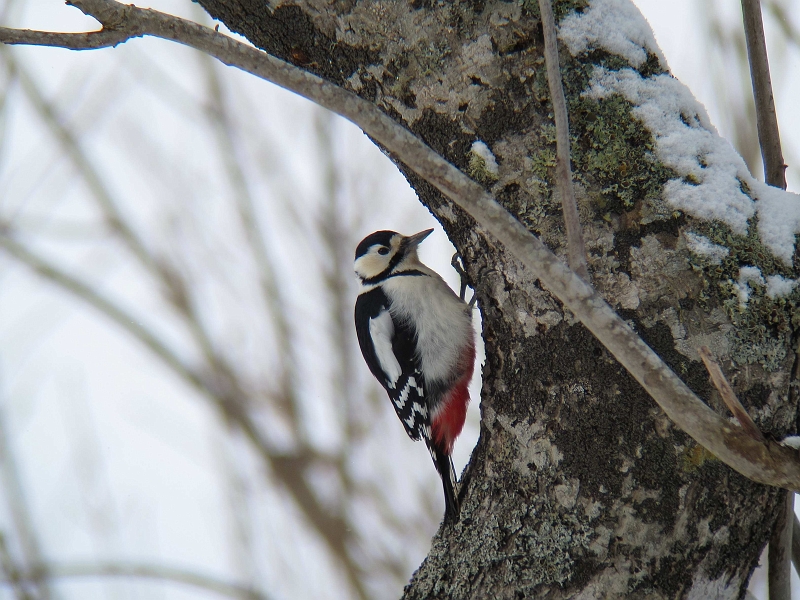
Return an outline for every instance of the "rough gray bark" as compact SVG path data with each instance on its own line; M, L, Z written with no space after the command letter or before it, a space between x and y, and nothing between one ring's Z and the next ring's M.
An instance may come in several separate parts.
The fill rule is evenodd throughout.
M461 521L438 532L429 555L406 590L406 598L598 598L605 597L690 598L739 598L768 538L781 492L753 483L725 467L678 430L594 338L508 256L430 186L405 171L423 201L439 219L464 258L481 306L487 355L483 376L481 439L464 474ZM475 2L471 3L312 1L269 8L259 0L200 0L210 14L263 49L344 86L376 104L460 168L491 189L504 205L562 256L566 251L559 200L551 193L555 176L554 136L536 2ZM624 60L595 49L580 61L561 53L573 138L573 160L593 283L698 395L722 412L722 406L694 349L707 344L714 351L739 397L765 435L779 438L795 428L797 397L789 394L796 339L792 302L754 298L745 313L735 310L727 283L741 265L772 265L776 261L754 236L739 236L717 223L701 222L666 206L660 197L663 184L675 174L651 158L652 136L632 117L628 103L619 96L600 101L582 97L593 64L627 66ZM731 250L721 265L705 264L688 251L682 232L697 231ZM501 163L499 175L492 174L469 149L475 140L486 142ZM556 20L582 5L573 0L556 4ZM661 71L652 55L638 70L645 77Z

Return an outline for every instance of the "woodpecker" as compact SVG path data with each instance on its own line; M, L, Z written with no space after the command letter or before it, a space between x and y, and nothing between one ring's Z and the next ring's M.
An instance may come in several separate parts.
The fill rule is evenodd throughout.
M419 261L416 248L433 230L429 229L407 237L392 231L377 231L363 239L356 248L354 268L361 285L355 308L355 324L360 348L369 369L385 389L400 420L411 440L424 440L443 483L446 520L455 520L459 511L455 474L451 456L455 440L463 428L469 397L468 386L474 373L475 341L471 318L471 307L455 294L438 274Z

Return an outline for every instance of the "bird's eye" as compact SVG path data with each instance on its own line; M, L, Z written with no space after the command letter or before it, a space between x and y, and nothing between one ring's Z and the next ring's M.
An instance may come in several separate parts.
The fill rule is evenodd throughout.
M382 247L378 249L378 253L381 255L386 255L389 253L389 249L385 247Z

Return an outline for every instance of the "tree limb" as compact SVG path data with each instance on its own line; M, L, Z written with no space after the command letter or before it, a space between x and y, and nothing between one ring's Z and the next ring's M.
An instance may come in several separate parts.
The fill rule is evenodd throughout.
M800 491L800 464L794 451L773 442L760 443L707 407L613 310L594 289L570 269L480 186L371 103L335 85L254 48L203 26L155 11L104 0L74 0L73 4L105 25L120 29L130 21L131 35L149 35L178 42L210 54L223 62L290 90L347 118L388 149L395 156L468 213L522 263L591 331L657 402L674 423L733 469L757 482ZM0 29L0 42L10 37L7 29Z
M589 276L585 248L573 185L571 167L568 113L562 83L558 50L556 29L551 0L539 0L544 38L544 54L546 63L548 83L556 128L556 170L568 245L568 260L570 268L584 280L589 281Z

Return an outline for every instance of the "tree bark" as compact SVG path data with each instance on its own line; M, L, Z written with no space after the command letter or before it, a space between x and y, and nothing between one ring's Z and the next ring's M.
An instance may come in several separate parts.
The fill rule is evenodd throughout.
M782 491L751 482L725 466L677 429L610 354L498 245L434 189L398 164L461 253L479 300L487 358L483 370L481 437L463 477L460 522L440 528L428 556L404 592L406 598L739 598L769 537ZM270 8L260 0L200 0L206 11L262 49L341 85L371 101L492 192L516 216L561 256L566 255L563 221L555 188L555 141L537 2L481 2L459 3L355 1L285 3ZM753 233L744 236L717 222L700 220L668 205L661 196L665 182L678 176L654 156L654 138L620 95L597 100L584 95L595 64L611 69L633 66L643 78L666 72L652 51L639 66L599 48L574 57L562 49L561 64L572 134L572 157L592 281L605 297L700 397L725 414L695 349L709 345L742 402L766 436L779 439L796 429L797 397L789 393L795 361L796 329L792 297L780 302L755 293L745 310L738 305L733 284L742 265L776 268L776 260ZM730 251L718 264L690 252L688 232L704 235ZM486 143L501 166L496 174L470 149L476 140ZM555 3L556 21L586 5L579 0Z

